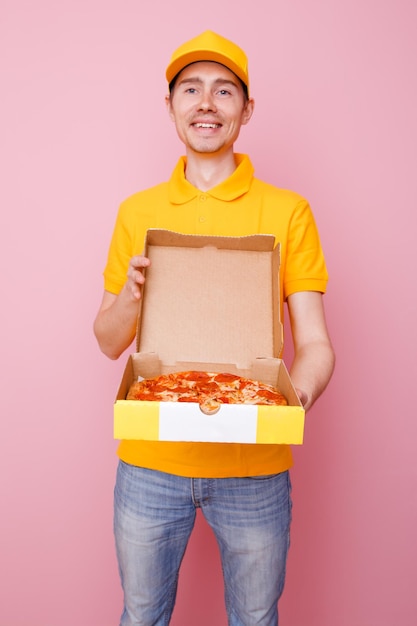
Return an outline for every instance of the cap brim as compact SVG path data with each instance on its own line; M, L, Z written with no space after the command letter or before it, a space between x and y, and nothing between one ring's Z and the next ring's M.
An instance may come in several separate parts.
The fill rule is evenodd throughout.
M200 50L196 51L190 51L173 60L166 69L166 76L168 83L171 83L174 78L187 66L196 62L210 61L222 64L229 69L248 87L248 78L241 68L228 57L212 50Z

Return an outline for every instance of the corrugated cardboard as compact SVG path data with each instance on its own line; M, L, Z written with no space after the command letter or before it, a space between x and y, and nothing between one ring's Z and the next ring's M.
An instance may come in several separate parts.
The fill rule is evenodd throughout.
M152 262L147 270L137 331L137 352L129 357L114 407L114 434L116 439L143 439L173 441L198 441L252 443L286 443L301 444L303 439L304 411L294 389L284 363L279 357L282 347L282 325L280 319L279 286L279 246L274 247L274 237L270 235L256 235L244 237L221 237L177 234L171 231L151 229L147 234L145 254ZM208 416L202 413L198 404L191 403L126 401L129 386L140 377L147 378L161 374L192 369L219 372L231 372L276 386L287 398L289 406L222 405L216 414Z

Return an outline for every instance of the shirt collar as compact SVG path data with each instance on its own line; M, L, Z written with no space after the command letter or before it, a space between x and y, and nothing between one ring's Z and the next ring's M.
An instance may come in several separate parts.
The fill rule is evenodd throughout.
M235 156L237 167L231 176L221 183L204 193L208 195L224 201L231 201L239 197L247 192L251 185L254 173L254 169L248 155L236 153ZM183 204L194 198L202 192L192 185L185 177L186 156L182 156L179 160L173 172L169 181L169 200L174 204Z

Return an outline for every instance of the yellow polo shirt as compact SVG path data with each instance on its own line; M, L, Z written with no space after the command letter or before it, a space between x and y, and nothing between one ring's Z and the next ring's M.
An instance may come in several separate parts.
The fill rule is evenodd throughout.
M327 283L327 271L314 218L307 201L294 192L280 189L255 178L252 163L247 155L235 154L237 168L229 178L207 192L199 191L184 178L186 158L181 157L169 181L133 195L121 204L110 246L107 264L104 273L104 289L117 295L124 285L129 262L132 256L142 253L146 233L149 228L161 228L189 234L202 234L226 236L243 236L257 233L274 235L281 248L280 284L281 294L281 308L288 295L301 291L314 291L325 292ZM157 442L124 440L120 442L118 453L120 458L127 463L189 477L223 477L261 475L280 472L289 468L292 463L291 449L288 445L252 444ZM247 329L242 329L243 336Z

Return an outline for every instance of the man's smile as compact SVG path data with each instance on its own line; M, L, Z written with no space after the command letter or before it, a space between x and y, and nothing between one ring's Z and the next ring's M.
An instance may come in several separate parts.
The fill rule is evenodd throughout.
M197 128L220 128L221 126L221 124L217 123L210 123L196 122L191 125Z

